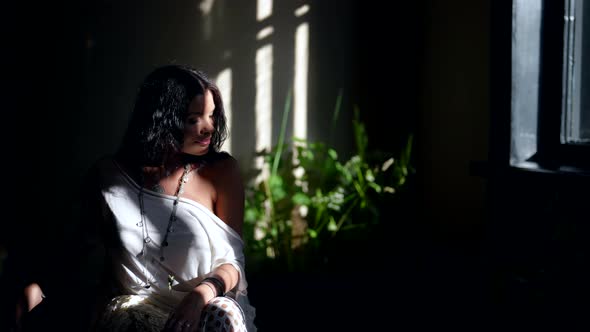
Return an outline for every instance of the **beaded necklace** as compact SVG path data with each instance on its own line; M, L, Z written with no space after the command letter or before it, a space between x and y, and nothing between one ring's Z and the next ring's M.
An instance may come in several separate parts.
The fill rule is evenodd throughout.
M176 191L174 197L173 205L166 229L166 232L159 246L159 261L165 261L164 250L168 245L168 238L169 234L174 232L174 225L177 219L176 216L176 211L180 196L184 191L184 185L188 180L188 174L192 171L192 167L190 163L185 164L183 173L181 177ZM144 192L144 182L143 171L141 172L142 184L138 196L140 211L140 220L136 225L142 228L142 238L143 236L142 250L137 255L138 258L143 257L144 263L144 268L147 268L147 257L146 253L148 244L152 242L151 238L148 231L145 214L144 202L143 198ZM147 289L150 288L150 281L147 280L147 270L145 276L146 279L143 287Z

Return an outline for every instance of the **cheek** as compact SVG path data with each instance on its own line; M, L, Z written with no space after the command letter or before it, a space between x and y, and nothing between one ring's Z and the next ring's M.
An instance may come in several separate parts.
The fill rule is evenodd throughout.
M184 129L184 135L187 136L193 135L198 132L197 127L196 125L186 125Z

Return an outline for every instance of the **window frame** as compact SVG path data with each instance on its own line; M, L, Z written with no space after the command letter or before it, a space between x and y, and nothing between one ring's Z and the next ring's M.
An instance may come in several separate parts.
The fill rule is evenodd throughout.
M543 0L541 6L541 24L539 53L533 56L539 56L538 105L536 112L532 112L536 118L537 124L535 135L536 143L536 151L528 158L514 158L513 144L519 131L518 124L512 123L515 110L512 103L514 97L513 86L513 74L515 64L513 60L513 37L519 23L514 11L516 0L510 1L494 1L491 5L491 102L490 161L491 167L505 167L549 173L572 173L586 175L590 174L590 145L562 143L562 114L564 107L564 42L565 7L568 0Z
M568 78L564 77L566 66L564 53L566 42L564 32L566 12L566 5L570 0L545 0L542 5L541 38L539 85L538 136L537 152L531 159L541 167L549 169L571 168L588 169L590 152L590 145L574 144L562 142L563 114L566 110L564 93Z

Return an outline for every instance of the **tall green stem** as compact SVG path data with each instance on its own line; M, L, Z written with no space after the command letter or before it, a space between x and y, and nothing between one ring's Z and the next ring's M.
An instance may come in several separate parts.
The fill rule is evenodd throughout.
M286 102L285 102L282 121L281 125L281 129L279 135L278 143L273 162L273 168L272 166L271 176L275 176L277 172L282 153L283 149L283 146L285 138L285 133L288 120L288 116L290 109L292 92L289 89L287 96Z

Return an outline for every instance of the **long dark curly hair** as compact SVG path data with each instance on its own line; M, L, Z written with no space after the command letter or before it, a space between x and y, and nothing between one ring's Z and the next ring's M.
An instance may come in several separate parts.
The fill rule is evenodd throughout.
M128 126L118 153L119 158L125 159L136 165L153 166L162 165L166 157L181 150L184 138L184 122L186 118L189 105L193 98L198 95L202 95L208 89L212 94L215 105L213 116L215 130L212 135L209 154L217 154L227 136L227 122L222 99L220 92L215 83L210 80L206 74L187 65L166 65L157 68L148 75L139 88L135 104Z

